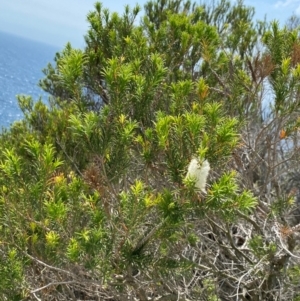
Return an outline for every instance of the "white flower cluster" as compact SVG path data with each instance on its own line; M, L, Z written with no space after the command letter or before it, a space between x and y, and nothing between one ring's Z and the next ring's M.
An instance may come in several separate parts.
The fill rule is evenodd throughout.
M186 178L191 178L195 180L195 185L196 189L201 191L206 194L206 184L208 175L210 170L210 166L208 161L206 160L205 160L201 162L197 159L193 158L190 163L188 168L188 172L187 173Z

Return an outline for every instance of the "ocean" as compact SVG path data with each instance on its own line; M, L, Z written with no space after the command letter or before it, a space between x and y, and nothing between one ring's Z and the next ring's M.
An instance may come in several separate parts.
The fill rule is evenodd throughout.
M42 69L46 67L48 63L54 61L55 54L59 49L49 45L26 39L6 33L0 32L0 129L4 127L9 127L14 121L22 119L23 115L18 105L16 95L23 94L32 96L34 100L38 100L40 96L46 103L48 96L44 91L38 87L39 80L44 77Z

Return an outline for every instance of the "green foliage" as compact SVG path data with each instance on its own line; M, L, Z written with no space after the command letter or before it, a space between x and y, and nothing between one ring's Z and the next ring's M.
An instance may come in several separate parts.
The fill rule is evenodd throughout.
M237 217L236 211L239 211L247 213L250 210L256 207L257 203L255 198L250 191L245 190L241 192L239 191L239 187L236 180L236 176L234 172L223 174L219 181L213 184L210 189L208 193L207 201L207 205L210 210L215 210L219 216L220 215L222 219L226 219L231 220Z
M284 114L288 112L288 115L295 110L299 104L296 99L291 100L293 97L293 93L298 93L295 91L299 91L299 75L297 70L299 69L299 58L298 51L300 47L298 37L299 33L299 29L289 30L286 28L280 30L278 22L275 21L271 24L271 28L264 34L263 41L267 49L267 53L271 58L271 66L270 83L274 89L275 97L274 109L276 113Z
M298 298L297 268L299 252L295 237L298 228L284 216L297 198L292 186L280 179L289 177L287 171L297 169L298 155L300 48L298 29L279 28L278 23L253 22L254 10L244 5L242 1L233 4L225 0L202 5L182 0L159 0L146 2L143 19L138 23L139 6L125 8L124 14L111 13L98 2L87 17L90 27L85 38L86 46L84 50L75 49L68 43L63 51L56 54L54 65L48 65L39 84L50 96L47 106L41 99L34 101L30 96L18 96L19 105L24 114L24 120L15 123L0 135L0 280L0 300L54 300L85 299L148 300L153 297L158 300L278 300L279 293L286 301ZM205 190L197 191L194 178L186 177L189 164L195 158L209 162L210 171ZM264 99L266 87L273 91ZM267 113L262 110L269 100Z
M5 246L5 241L0 241L1 245L5 247L0 249L4 250L5 248L7 252L3 257L3 253L0 258L0 274L1 278L0 285L0 296L4 301L7 297L10 300L22 300L24 296L25 283L24 280L24 268L25 268L23 260L18 256L18 252L14 249L7 249Z

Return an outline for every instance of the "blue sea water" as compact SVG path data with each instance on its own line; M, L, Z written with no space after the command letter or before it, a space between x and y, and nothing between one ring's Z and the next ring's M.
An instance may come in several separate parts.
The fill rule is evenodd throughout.
M58 49L53 46L48 45L9 34L0 32L0 128L9 126L14 121L22 119L23 115L18 105L16 95L20 94L31 95L34 100L38 100L40 96L47 102L47 94L38 87L38 82L43 76L42 69L46 67L49 62L53 62L54 57Z

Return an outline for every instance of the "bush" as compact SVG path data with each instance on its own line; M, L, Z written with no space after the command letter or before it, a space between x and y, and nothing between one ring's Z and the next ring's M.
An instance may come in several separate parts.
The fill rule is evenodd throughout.
M73 49L69 42L61 53L56 54L55 63L44 70L45 78L39 83L51 96L49 105L24 96L18 98L25 119L14 124L0 136L0 228L1 236L0 253L0 295L3 300L294 300L299 299L299 250L298 246L299 216L298 136L299 120L299 29L279 28L278 23L252 22L254 10L239 2L233 5L224 0L209 6L178 0L148 2L145 6L145 14L140 23L135 22L141 8L126 8L122 16L109 12L98 2L88 16L90 25L84 50ZM202 177L202 163L206 166Z

